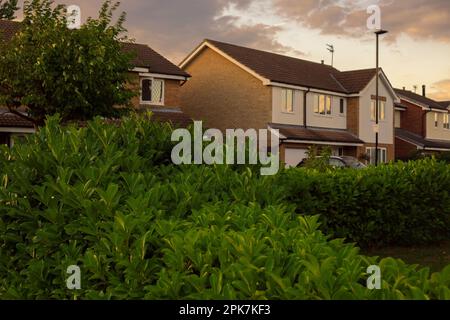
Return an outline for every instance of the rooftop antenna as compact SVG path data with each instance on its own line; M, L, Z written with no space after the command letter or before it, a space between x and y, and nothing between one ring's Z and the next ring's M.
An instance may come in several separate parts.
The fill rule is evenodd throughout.
M334 62L334 51L335 53L334 45L328 44L327 45L327 49L330 53L331 51L332 57L331 65L333 68Z

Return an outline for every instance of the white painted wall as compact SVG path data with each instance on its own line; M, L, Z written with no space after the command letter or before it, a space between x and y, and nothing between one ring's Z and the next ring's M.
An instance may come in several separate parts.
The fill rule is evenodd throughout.
M341 97L336 96L332 96L332 115L319 115L314 113L314 96L318 94L310 91L307 95L307 125L314 127L345 129L347 128L347 118L346 114L347 110L347 101L344 97L344 114L340 114L340 101ZM272 122L276 123L292 125L298 125L303 126L304 122L303 117L304 114L303 109L304 91L298 90L294 90L294 113L287 113L282 111L281 100L281 88L277 87L273 87L272 104Z
M430 139L443 140L449 140L450 142L450 130L446 129L443 128L443 114L445 113L438 113L438 126L436 129L435 124L435 119L434 112L428 112L426 118L426 126L427 130L426 134L426 138Z
M375 143L376 138L373 128L375 121L371 121L371 95L375 96L376 90L376 79L374 78L364 90L361 94L360 99L359 137L359 138L367 143ZM380 120L379 126L380 130L379 139L379 143L384 144L394 144L394 99L391 95L390 91L384 81L380 79L379 84L379 96L385 97L387 98L386 105L386 115L385 120Z
M340 115L340 101L341 97L331 96L331 103L332 107L331 109L332 115L322 115L314 113L314 100L318 94L313 92L307 93L307 114L308 126L327 128L343 129L347 129L347 119L346 115L347 107L347 102L344 97L344 114Z
M282 111L281 100L281 94L282 88L277 87L273 87L272 102L272 122L275 123L293 125L303 125L303 95L302 91L294 90L294 103L293 113L287 113Z
M395 110L395 128L401 128L401 113L402 111Z

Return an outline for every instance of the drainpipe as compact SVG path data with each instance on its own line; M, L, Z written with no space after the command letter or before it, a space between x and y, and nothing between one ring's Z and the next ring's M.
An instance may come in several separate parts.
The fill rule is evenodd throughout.
M307 128L307 95L310 91L312 89L308 88L307 91L304 92L303 107L303 113L304 127Z

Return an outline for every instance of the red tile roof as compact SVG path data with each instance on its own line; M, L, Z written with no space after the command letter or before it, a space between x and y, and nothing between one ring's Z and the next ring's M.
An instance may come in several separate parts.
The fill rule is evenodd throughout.
M364 142L357 137L351 133L345 130L333 129L310 127L306 128L302 126L287 125L279 124L269 124L270 127L274 129L278 129L281 135L285 137L288 140L306 141L317 142L322 142L350 144L364 144Z
M6 111L1 111L0 109L0 127L4 127L25 128L34 128L34 124L31 122L17 115L10 113Z
M342 72L328 65L304 60L264 51L244 47L212 40L205 40L205 42L220 50L262 77L275 82L292 85L301 86L330 91L349 94L354 93L358 93L367 86L376 73L375 69L371 69Z
M397 95L406 99L415 101L430 108L446 110L448 108L443 105L442 104L431 99L415 93L411 91L400 89L394 89Z
M450 151L450 141L440 140L425 139L425 138L421 136L411 132L404 129L396 128L395 131L396 138L398 138L402 140L425 149L432 149L430 150L436 149L441 150L441 149Z
M143 44L123 43L123 48L124 52L132 52L136 55L132 62L135 67L144 67L149 69L151 73L156 73L168 75L173 75L185 77L191 77L187 73L155 51L148 46ZM3 36L8 42L20 30L21 24L20 22L4 20L0 20L0 40Z

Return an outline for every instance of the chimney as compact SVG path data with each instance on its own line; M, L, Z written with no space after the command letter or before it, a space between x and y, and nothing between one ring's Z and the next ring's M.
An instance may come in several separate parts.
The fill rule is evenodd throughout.
M423 85L422 88L422 96L425 97L426 97L426 85Z
M324 60L321 60L321 64L323 65L324 64Z
M406 89L405 85L403 88L403 91L407 90Z

